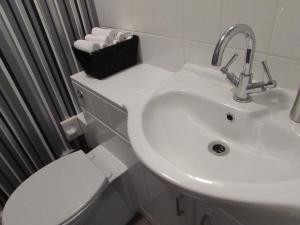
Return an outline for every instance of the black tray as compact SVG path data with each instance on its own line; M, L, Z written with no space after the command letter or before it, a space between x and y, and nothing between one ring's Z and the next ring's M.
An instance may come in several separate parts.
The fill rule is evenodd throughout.
M98 50L94 52L90 53L85 52L78 49L73 46L72 48L76 57L86 73L91 76L99 79L103 79L112 75L122 70L137 64L138 58L138 44L139 40L138 36L134 35L133 34L133 38L105 48Z

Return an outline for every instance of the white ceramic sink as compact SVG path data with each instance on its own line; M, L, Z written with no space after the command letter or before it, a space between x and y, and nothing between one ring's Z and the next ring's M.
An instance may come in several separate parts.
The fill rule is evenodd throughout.
M293 94L280 88L256 95L252 103L239 103L232 100L231 86L217 70L190 65L186 65L178 74L162 83L147 90L126 103L128 111L128 131L132 145L137 155L146 166L160 177L183 189L193 193L229 200L261 204L273 204L300 208L300 164L300 126L289 119L289 110L292 103ZM226 150L219 146L214 144L221 144Z

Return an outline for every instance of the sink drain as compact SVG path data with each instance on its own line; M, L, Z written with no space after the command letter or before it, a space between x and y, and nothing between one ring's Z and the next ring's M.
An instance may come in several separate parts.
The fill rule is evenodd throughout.
M211 143L210 143L208 147L208 150L212 153L217 156L223 156L229 153L229 149L228 145L223 142L219 141L215 141Z

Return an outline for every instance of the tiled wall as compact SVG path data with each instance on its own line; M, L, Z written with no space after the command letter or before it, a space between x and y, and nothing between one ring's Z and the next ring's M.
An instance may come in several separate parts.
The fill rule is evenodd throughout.
M223 31L231 25L237 23L246 23L253 27L257 38L257 51L254 69L257 78L261 77L263 73L260 61L267 59L273 76L279 81L279 85L297 90L300 78L300 0L295 0L95 0L97 10L101 25L111 27L134 31L140 34L143 57L143 61L176 72L184 63L189 62L204 65L210 65L213 48ZM238 36L231 44L230 49L226 51L226 59L236 51L242 55L234 68L234 71L238 72L243 60L243 52L235 48L243 48L243 40Z

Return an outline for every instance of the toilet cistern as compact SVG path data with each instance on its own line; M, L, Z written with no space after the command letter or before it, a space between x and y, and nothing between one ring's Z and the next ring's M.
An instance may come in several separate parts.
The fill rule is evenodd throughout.
M252 100L250 94L267 91L265 90L277 87L277 81L273 80L268 67L266 61L262 62L263 67L267 75L268 81L266 82L262 81L254 83L252 80L253 76L252 72L252 68L255 51L256 40L255 35L253 29L249 26L245 24L236 24L231 27L225 31L219 40L215 48L213 55L211 64L214 66L221 66L222 61L224 52L228 44L233 37L239 34L244 34L247 45L247 47L244 66L242 71L239 76L229 71L229 68L238 56L238 54L234 54L234 55L225 66L221 68L221 72L225 74L230 83L235 87L233 99L236 101L244 103L251 102Z

